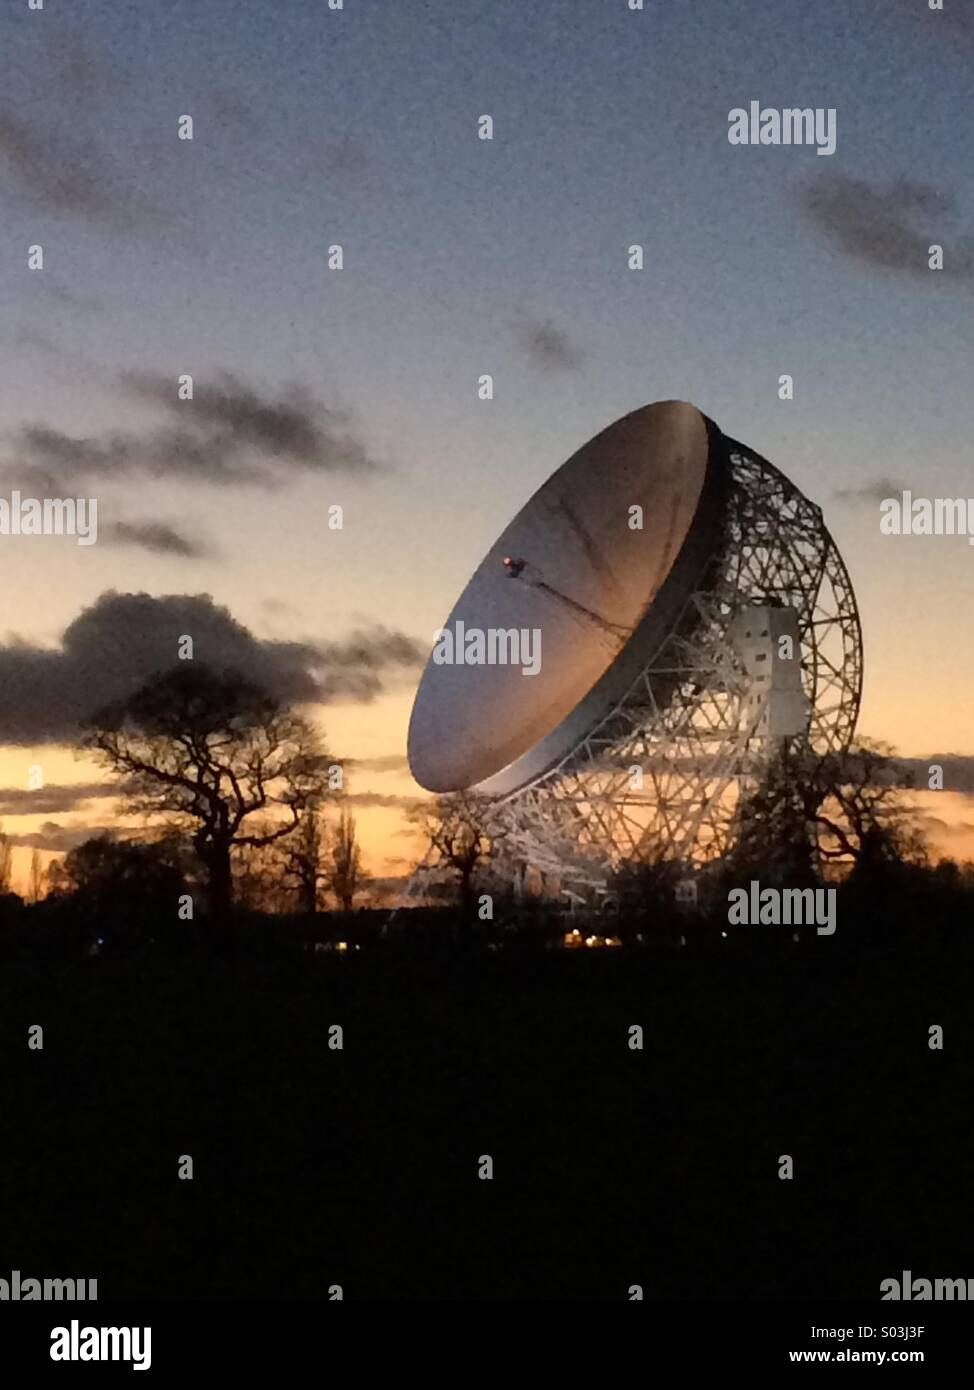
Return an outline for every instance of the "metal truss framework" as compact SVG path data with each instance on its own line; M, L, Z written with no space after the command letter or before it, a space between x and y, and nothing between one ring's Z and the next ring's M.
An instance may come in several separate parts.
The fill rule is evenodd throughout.
M742 791L760 775L773 743L756 732L763 708L744 702L754 691L730 636L735 616L755 604L788 605L796 611L801 645L802 683L810 704L807 728L794 742L816 753L845 750L852 740L859 709L862 674L861 629L848 573L816 507L772 464L735 442L726 440L731 480L722 534L677 622L622 699L559 763L523 789L497 801L492 810L498 832L494 869L517 879L532 867L570 898L596 898L619 865L664 857L698 866L725 853L733 841L735 808Z

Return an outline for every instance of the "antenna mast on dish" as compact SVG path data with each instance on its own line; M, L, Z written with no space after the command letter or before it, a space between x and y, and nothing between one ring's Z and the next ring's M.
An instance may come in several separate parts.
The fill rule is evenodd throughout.
M522 559L505 556L502 563L509 578L522 579L528 584L552 597L572 613L593 624L612 640L619 651L632 635L632 628L611 622L546 582L537 567Z

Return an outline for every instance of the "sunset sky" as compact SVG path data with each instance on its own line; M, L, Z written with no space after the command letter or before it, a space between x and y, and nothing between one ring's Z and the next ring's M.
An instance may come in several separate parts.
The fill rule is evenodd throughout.
M20 0L0 17L0 494L98 497L98 544L80 547L71 537L0 536L0 820L15 844L21 882L34 846L48 859L116 818L94 767L71 752L70 723L99 699L130 688L186 630L203 650L268 671L311 711L348 773L370 871L395 878L416 858L402 815L419 790L405 771L405 732L421 661L468 575L505 524L557 465L611 420L652 400L687 399L781 468L823 509L857 590L866 641L862 731L915 758L955 753L945 791L926 799L942 848L974 857L973 550L963 537L881 537L878 501L905 488L922 497L972 497L974 218L969 110L974 12L948 0L942 13L920 0L741 0L629 10L626 0L349 0L336 12L323 0L83 0L32 11ZM730 146L727 113L749 104L836 108L837 149ZM196 399L177 401L177 378L192 373ZM929 271L927 247L944 245L945 270ZM627 269L630 244L644 245L645 270ZM480 374L494 375L495 400L477 399ZM794 376L795 400L778 400L780 374ZM42 766L46 788L27 791L30 765ZM328 246L342 244L344 269L328 270ZM493 116L494 140L477 139L481 115ZM344 507L344 529L327 528L331 505ZM193 141L176 138L184 114L193 116ZM27 269L32 245L43 246L43 270Z

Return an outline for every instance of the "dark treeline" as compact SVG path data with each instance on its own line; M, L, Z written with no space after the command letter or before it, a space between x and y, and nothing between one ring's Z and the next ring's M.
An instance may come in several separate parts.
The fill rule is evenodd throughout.
M131 869L130 876L107 880L96 877L68 891L55 891L34 905L10 893L0 898L0 960L91 959L189 960L229 951L258 959L322 960L383 952L388 956L406 950L422 956L501 952L527 954L588 942L608 950L731 950L788 952L799 946L822 950L866 943L888 946L906 938L931 947L974 936L974 867L941 860L937 865L889 864L868 872L855 872L835 885L836 933L826 942L818 942L815 925L733 925L728 922L726 883L739 880L716 877L693 910L681 907L658 873L634 874L602 908L567 912L562 905L536 898L517 903L508 892L494 893L489 921L458 903L410 908L264 912L239 906L217 932L205 911L190 920L180 919L178 904L191 883L182 880L176 867L161 865L139 845L123 845L118 860Z

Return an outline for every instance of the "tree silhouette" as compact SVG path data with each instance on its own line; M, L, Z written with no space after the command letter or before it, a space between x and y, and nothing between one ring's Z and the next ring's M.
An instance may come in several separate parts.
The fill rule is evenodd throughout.
M611 877L611 889L622 915L628 920L638 920L652 923L673 916L676 910L675 895L678 882L689 873L688 868L678 860L667 858L663 853L647 853L646 857L636 861L622 861Z
M265 846L293 832L308 805L320 796L327 760L310 725L239 673L192 664L175 667L156 676L128 698L102 709L88 721L84 744L101 762L123 777L133 809L153 817L165 815L171 828L188 834L205 871L210 912L215 922L227 922L232 906L231 853L235 846Z
M864 743L843 755L831 755L821 762L823 797L816 819L819 836L819 850L825 860L848 864L859 877L881 872L893 865L927 863L927 852L917 821L918 812L906 793L913 787L913 778L898 768L891 749L881 743Z
M32 852L29 875L28 899L33 905L41 901L44 895L44 875L42 869L39 851L35 848Z
M234 904L253 912L278 912L286 907L279 875L279 865L273 853L277 842L264 846L234 845L231 855L232 888Z
M347 808L343 806L337 827L330 836L325 871L325 881L343 910L348 912L352 909L355 895L360 886L362 877L359 848L356 837L356 822Z
M8 838L0 826L0 894L10 893L11 889L12 861L12 848Z
M415 817L428 839L430 848L440 864L453 870L458 877L460 904L465 913L472 908L475 877L491 859L495 844L502 838L502 830L492 822L489 799L470 792L457 792L438 796L432 803L420 807Z
M325 832L320 806L316 803L309 806L299 825L291 835L282 840L280 847L280 871L283 885L295 895L299 912L314 914L318 909L320 889L326 881L324 853Z
M817 817L828 790L822 759L785 742L767 763L758 785L745 795L737 809L736 837L728 859L728 867L734 877L758 877L768 885L808 886L815 880L819 866Z
M924 856L914 808L905 795L911 783L897 766L891 750L884 745L865 742L847 752L818 755L808 749L785 744L767 766L761 782L738 809L738 838L729 862L735 871L760 872L765 881L800 883L812 880L823 864L836 864L862 874L896 863L921 861Z
M107 921L129 920L134 927L140 925L145 916L161 916L168 909L175 921L178 896L184 888L177 847L171 839L152 841L119 841L108 833L91 838L67 852L63 860L53 862L48 875L48 886L53 896L67 896L85 913Z

